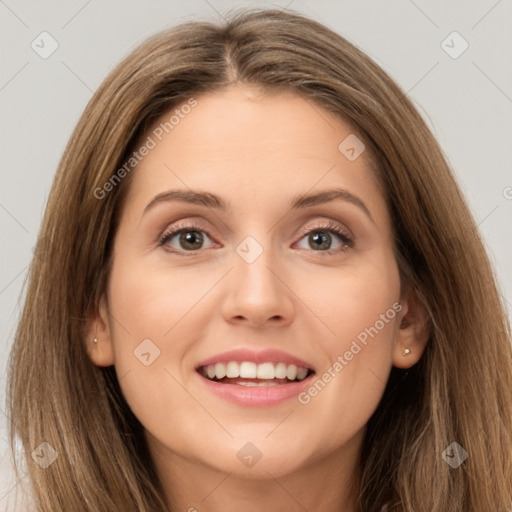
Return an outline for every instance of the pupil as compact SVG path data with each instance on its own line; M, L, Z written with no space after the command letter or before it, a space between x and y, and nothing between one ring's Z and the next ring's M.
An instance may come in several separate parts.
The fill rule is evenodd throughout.
M184 244L190 244L195 247L188 247L192 249L197 249L201 247L202 238L200 234L196 231L188 231L190 232L183 233L181 238L181 242ZM196 246L193 245L196 244Z
M328 249L329 244L329 240L328 236L319 234L320 233L315 233L311 235L310 236L310 240L314 242L316 245L319 241L321 245L323 241L328 246L321 247L324 249Z

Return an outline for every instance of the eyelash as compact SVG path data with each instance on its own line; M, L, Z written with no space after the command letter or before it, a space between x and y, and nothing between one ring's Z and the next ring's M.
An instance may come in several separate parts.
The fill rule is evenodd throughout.
M323 255L331 255L335 253L344 252L354 247L354 243L353 239L349 237L345 231L335 224L329 223L313 228L304 229L301 233L300 240L305 236L313 232L327 232L337 234L343 244L341 248L324 251L316 251L311 249L311 251ZM172 226L174 227L170 230L164 232L159 239L159 246L164 246L171 239L178 234L191 231L196 231L204 233L211 239L213 238L208 231L192 221L190 221L185 224ZM186 251L184 252L178 251L164 247L169 252L182 256L190 256L194 255L199 251Z

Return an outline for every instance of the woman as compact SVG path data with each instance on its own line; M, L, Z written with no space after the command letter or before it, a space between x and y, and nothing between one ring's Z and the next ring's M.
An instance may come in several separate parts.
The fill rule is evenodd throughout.
M375 63L339 35L301 15L270 10L240 12L222 26L199 22L185 24L151 38L126 58L105 80L81 117L60 163L40 232L41 256L34 259L24 308L11 355L9 396L13 433L24 445L35 504L43 511L185 510L460 511L506 510L512 503L512 456L511 349L508 323L478 230L436 141L407 97Z

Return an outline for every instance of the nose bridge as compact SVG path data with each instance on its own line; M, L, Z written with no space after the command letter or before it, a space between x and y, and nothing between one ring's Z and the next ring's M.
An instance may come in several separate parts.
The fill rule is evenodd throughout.
M229 290L225 302L224 312L227 317L244 317L256 323L263 322L271 318L290 319L293 307L289 289L284 284L285 279L280 275L282 266L280 263L281 259L274 249L272 239L272 231L268 232L262 227L257 230L253 230L251 235L246 236L235 248L234 261L234 266L229 283Z
M246 287L246 291L253 294L266 294L275 292L278 287L274 273L269 270L276 266L277 256L273 248L271 233L265 233L262 229L255 233L247 236L236 246L235 250L237 257L235 260L235 269L236 281L242 286Z

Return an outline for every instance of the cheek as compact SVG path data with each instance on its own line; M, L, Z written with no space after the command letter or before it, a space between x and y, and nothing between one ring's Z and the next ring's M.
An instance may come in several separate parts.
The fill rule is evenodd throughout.
M316 385L306 392L301 403L307 403L328 421L343 421L344 411L351 411L350 423L359 418L362 426L373 412L381 398L391 369L393 348L398 316L402 306L399 302L400 286L398 270L393 258L382 258L361 262L357 266L342 269L334 274L317 275L308 295L308 305L321 321L314 323L319 326L318 334L315 339L319 354L324 354L324 363L317 373Z
M185 366L191 359L186 357L195 339L202 337L201 331L208 326L209 315L202 314L203 322L198 316L204 295L219 279L218 272L193 273L192 268L168 269L164 272L160 269L152 271L147 265L137 265L136 260L124 261L120 258L116 261L111 274L109 300L112 315L111 324L115 358L115 367L122 391L131 409L144 426L155 429L170 422L170 411L178 409L197 415L202 411L193 411L194 403L180 385L185 383L191 369Z
M169 339L173 337L182 320L199 302L209 288L218 280L217 273L211 274L207 272L199 276L190 269L160 269L153 271L145 265L132 263L123 265L121 260L118 266L112 269L110 292L110 304L114 316L115 340L115 348L120 354L126 350L123 340L130 337L130 343L139 343L146 338L150 338L158 345L168 344Z
M353 264L329 272L317 273L314 280L315 286L311 286L311 279L306 279L301 287L303 295L307 297L307 304L322 322L322 336L318 336L318 343L322 344L332 358L349 350L352 340L357 339L364 345L365 340L390 340L393 336L393 332L397 311L400 307L397 302L400 294L400 282L395 260L391 255L381 254L366 259L362 258Z

